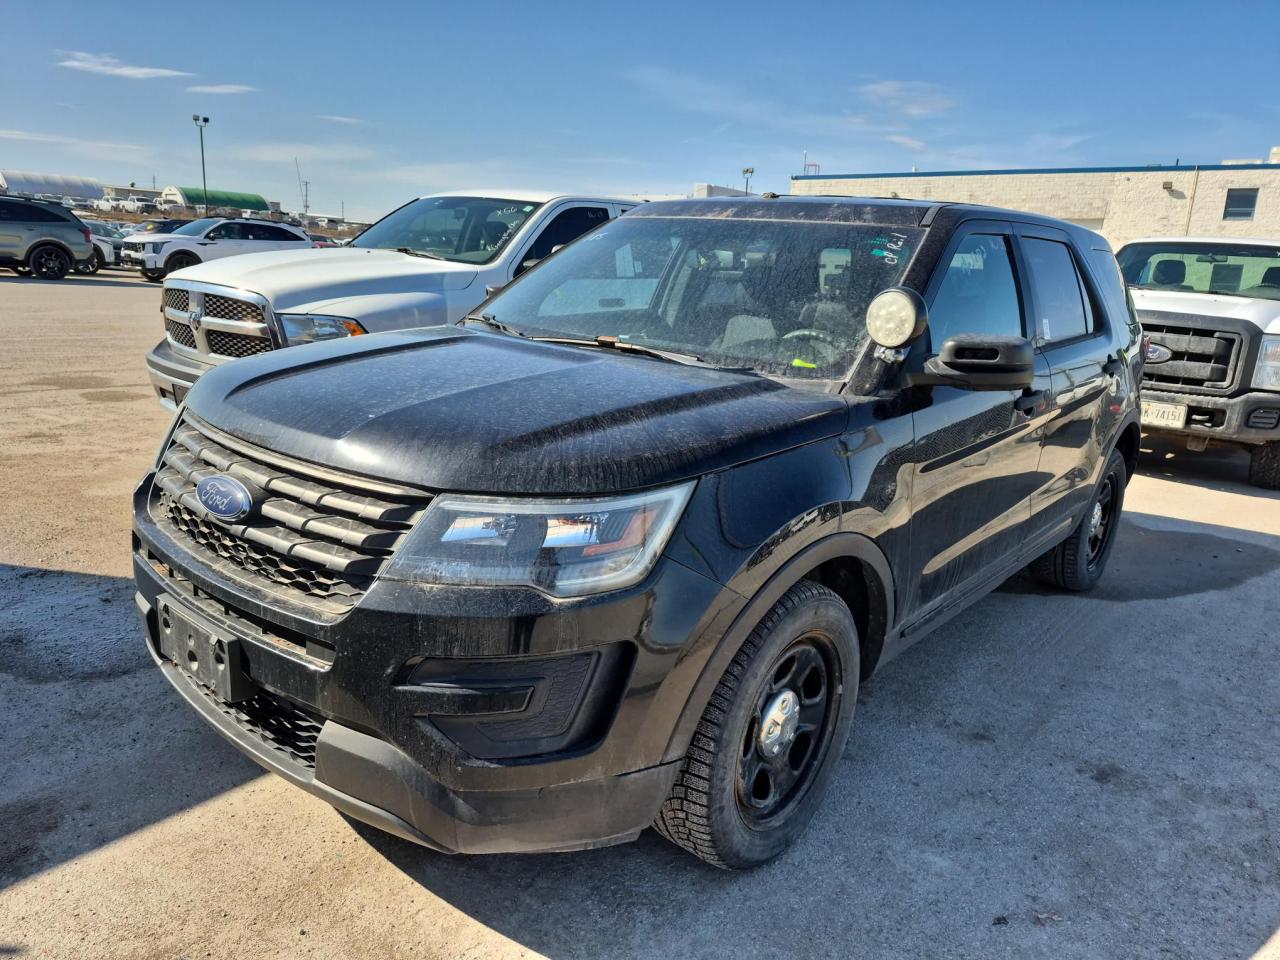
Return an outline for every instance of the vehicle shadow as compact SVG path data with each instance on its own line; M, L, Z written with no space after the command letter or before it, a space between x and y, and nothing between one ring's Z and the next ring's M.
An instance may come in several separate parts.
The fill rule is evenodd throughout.
M1241 448L1212 446L1201 452L1188 451L1184 442L1167 436L1143 435L1137 473L1182 484L1186 484L1221 491L1235 491L1273 500L1280 499L1280 491L1270 491L1250 485L1248 481L1249 453Z
M140 279L124 277L113 278L96 275L91 276L74 274L69 274L61 280L43 280L38 278L13 275L8 276L0 275L0 284L20 284L34 286L47 286L64 285L68 283L75 283L81 285L111 287L136 287L140 285L150 285Z
M261 774L261 769L229 748L184 705L151 663L135 606L132 579L0 564L0 889L54 864L67 861L220 794Z
M1272 626L1280 616L1280 536L1261 544L1241 541L1227 528L1139 515L1125 522L1097 597L1035 590L997 591L889 664L862 689L852 738L822 808L797 844L775 862L753 872L732 875L704 865L647 830L636 844L570 855L444 857L356 824L367 843L424 889L529 950L552 957L897 956L1250 956L1280 925L1280 856L1267 821L1280 771L1280 719L1259 705L1273 702L1277 669Z

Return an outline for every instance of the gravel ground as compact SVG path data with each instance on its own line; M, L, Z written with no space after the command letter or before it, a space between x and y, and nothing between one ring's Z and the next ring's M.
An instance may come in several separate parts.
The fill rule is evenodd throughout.
M151 396L141 356L160 334L157 287L106 272L53 284L0 276L0 540L0 956L73 958L740 957L1280 958L1280 857L1276 789L1279 779L1280 498L1245 486L1241 454L1150 449L1128 493L1126 522L1103 587L1088 597L1046 593L1017 578L905 654L864 687L850 745L823 809L800 843L776 863L745 876L710 870L649 832L636 844L584 854L448 859L355 825L242 758L187 710L149 663L133 607L128 555L129 493L157 447L168 418Z

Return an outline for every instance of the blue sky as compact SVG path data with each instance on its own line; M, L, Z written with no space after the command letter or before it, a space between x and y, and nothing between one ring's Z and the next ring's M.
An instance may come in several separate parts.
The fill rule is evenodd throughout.
M1232 3L1229 23L1204 2L1036 3L958 2L700 5L692 3L301 3L261 1L187 5L62 3L56 17L40 4L5 3L0 83L0 166L151 185L199 183L199 153L192 113L208 114L209 187L255 191L299 207L294 157L311 182L312 211L374 218L415 194L480 185L639 193L685 193L699 180L738 185L742 166L755 166L754 189L785 192L806 151L825 173L1005 167L1205 162L1263 155L1280 140L1280 101L1264 39L1280 27L1280 4Z

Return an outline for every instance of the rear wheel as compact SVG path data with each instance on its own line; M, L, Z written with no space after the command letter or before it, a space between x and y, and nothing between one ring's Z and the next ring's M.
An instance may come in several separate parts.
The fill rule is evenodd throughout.
M1071 591L1083 592L1092 589L1101 577L1113 546L1121 517L1125 489L1128 477L1123 457L1114 450L1107 461L1101 481L1089 506L1080 522L1067 539L1035 560L1028 568L1035 578L1047 584Z
M70 257L65 251L58 247L50 245L44 245L38 247L29 254L27 265L33 275L39 278L49 280L59 280L65 277L72 268L72 261Z
M781 854L803 830L815 811L845 745L857 693L859 663L857 630L847 605L833 591L809 580L793 586L754 629L722 676L699 723L671 793L660 811L654 827L666 838L713 865L734 870L757 866Z
M1254 447L1251 451L1250 458L1249 480L1252 485L1271 490L1280 489L1280 443L1274 442Z

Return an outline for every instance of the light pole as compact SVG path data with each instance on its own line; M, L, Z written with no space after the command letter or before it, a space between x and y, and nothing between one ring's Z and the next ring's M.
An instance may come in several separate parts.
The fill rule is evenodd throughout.
M203 199L203 216L208 216L207 178L206 176L204 142L203 135L204 128L208 125L210 119L206 116L201 116L197 114L192 117L193 121L198 128L200 141Z
M749 193L749 183L751 177L755 172L753 167L744 167L742 170L742 174L744 178L744 193Z

